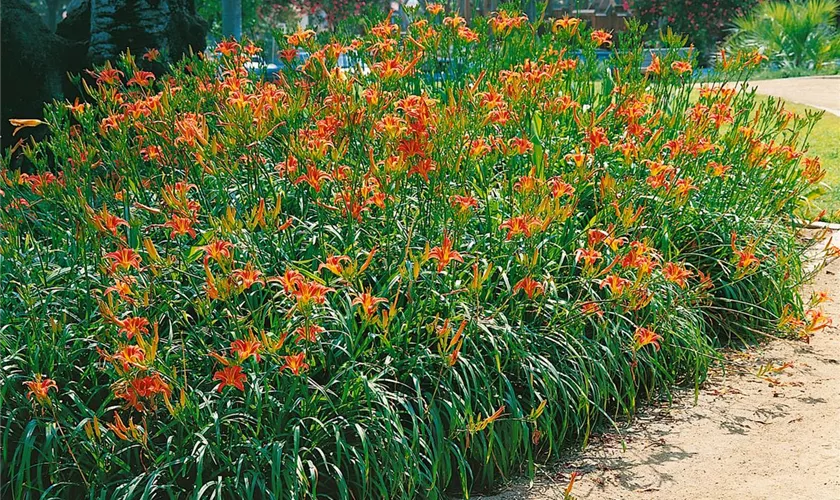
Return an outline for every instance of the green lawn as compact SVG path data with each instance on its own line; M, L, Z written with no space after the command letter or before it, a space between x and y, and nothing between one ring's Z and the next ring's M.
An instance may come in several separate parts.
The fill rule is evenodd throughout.
M809 155L818 156L822 161L823 168L827 171L824 180L824 193L814 200L814 215L824 208L827 212L823 219L829 221L836 222L840 221L840 117L826 112L816 125L809 139ZM804 114L806 110L818 111L814 108L793 102L787 101L785 107L799 114Z

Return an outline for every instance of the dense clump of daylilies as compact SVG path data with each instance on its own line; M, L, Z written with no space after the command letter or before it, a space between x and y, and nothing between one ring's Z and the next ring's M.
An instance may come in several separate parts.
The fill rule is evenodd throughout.
M805 141L816 117L796 115L737 86L712 83L696 86L691 52L656 53L644 70L637 26L617 37L571 18L534 21L507 10L473 24L431 3L403 29L386 19L358 38L320 45L311 30L290 34L280 56L288 63L270 79L247 69L259 47L229 40L156 76L129 54L79 80L84 99L48 106L45 121L16 119L17 127L49 127L49 139L16 147L36 168L2 171L0 352L2 359L3 495L32 499L44 491L64 497L161 498L187 495L256 498L435 498L450 490L465 494L556 455L605 420L634 411L636 402L679 383L698 384L721 343L766 332L805 338L829 323L816 307L823 295L804 305L796 292L805 275L794 226L797 207L823 177L819 159L808 156ZM756 54L724 54L717 69L721 79L744 79L762 60ZM594 57L597 48L615 49L607 64Z

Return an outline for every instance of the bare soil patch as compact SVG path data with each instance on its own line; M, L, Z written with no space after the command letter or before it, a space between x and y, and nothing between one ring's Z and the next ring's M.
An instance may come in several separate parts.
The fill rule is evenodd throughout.
M696 403L693 391L681 393L673 404L649 407L618 433L608 433L595 437L585 451L565 464L541 471L533 485L520 484L490 499L499 500L530 499L561 499L572 472L580 473L572 492L576 499L727 499L740 500L794 498L801 500L840 499L840 338L837 328L840 323L840 261L821 271L803 293L808 297L812 291L828 291L835 301L822 305L835 324L814 336L809 343L776 340L741 351L727 352L725 366L716 370L699 392ZM758 377L761 367L782 368L788 362L790 366Z

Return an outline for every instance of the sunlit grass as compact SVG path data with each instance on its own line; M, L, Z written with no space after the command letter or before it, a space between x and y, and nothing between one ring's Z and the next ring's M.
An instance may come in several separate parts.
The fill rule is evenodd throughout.
M840 221L840 116L826 112L815 125L809 140L808 154L819 157L826 172L822 194L813 200L815 214L822 210L827 210L823 220L834 222ZM815 108L786 100L786 107L798 114L803 114L807 111L813 112L820 111Z
M826 210L821 220L832 222L840 222L840 117L826 111L817 122L808 138L808 144L807 155L819 157L826 174L818 191L809 201L812 207L806 208L806 214L816 217L821 211ZM787 109L803 116L807 113L816 113L822 111L816 108L787 100L781 99ZM767 101L771 96L758 95L757 104ZM699 96L699 91L693 91L691 98L695 102ZM777 100L781 98L772 97Z

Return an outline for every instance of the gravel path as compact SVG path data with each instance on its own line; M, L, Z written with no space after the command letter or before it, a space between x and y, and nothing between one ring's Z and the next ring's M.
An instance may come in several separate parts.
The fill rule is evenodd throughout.
M748 84L756 87L759 94L769 95L821 109L834 114L840 116L840 74L831 76L821 76L754 81Z
M561 499L572 471L581 474L572 492L576 499L760 500L794 498L798 500L840 499L840 333L835 325L816 334L809 344L776 340L743 352L727 353L726 371L716 371L700 391L695 405L693 392L682 393L673 404L647 408L620 434L610 433L594 438L588 448L565 464L542 470L534 485L518 484L487 500L541 499ZM822 271L804 292L827 290L836 301L822 305L835 324L840 326L840 265L840 260ZM767 379L757 377L759 368L769 363L778 368L788 362L793 364Z

